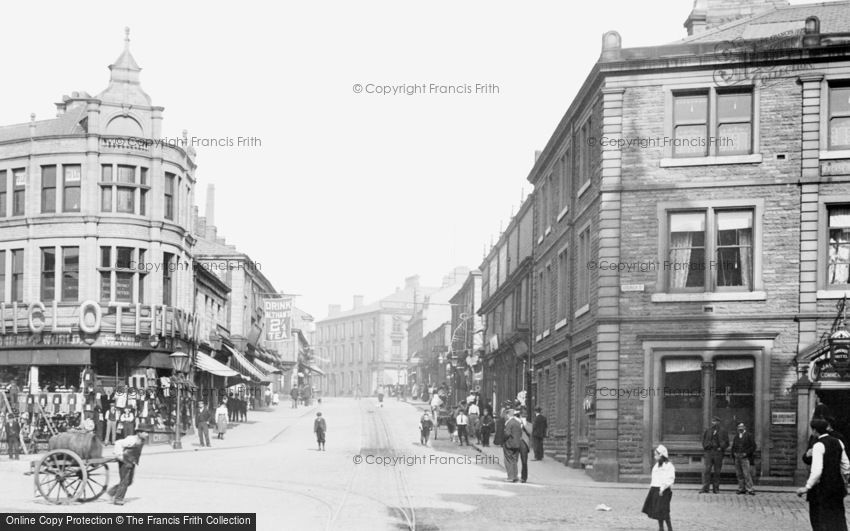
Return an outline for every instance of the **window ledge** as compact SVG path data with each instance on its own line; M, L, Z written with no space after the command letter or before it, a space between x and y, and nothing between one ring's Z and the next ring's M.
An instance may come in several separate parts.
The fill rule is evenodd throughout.
M822 290L818 290L816 295L817 299L840 299L846 297L844 296L850 297L850 289L846 290L840 289L834 289L824 290L820 289Z
M557 218L557 222L560 222L569 211L569 206L565 206L562 210L558 215Z
M548 226L545 231L544 233L544 237L549 235L551 232L551 226Z
M543 242L544 236L542 235L538 238L537 243L538 245L542 243Z
M589 303L581 307L575 312L574 317L577 318L589 312Z
M850 150L830 150L828 151L820 151L819 158L823 160L842 159L850 159Z
M660 167L679 167L734 164L749 164L760 163L764 160L761 153L754 153L756 154L742 155L714 156L702 157L680 158L662 158L660 162Z
M564 318L563 319L557 322L555 326L555 330L557 331L566 326L567 322L567 320L568 319Z
M761 301L766 300L766 291L754 291L752 292L719 292L707 293L703 292L693 293L656 293L651 295L651 301L660 303L669 302L710 302L715 301L719 302L724 301Z
M538 334L537 336L536 334L535 341L540 342L542 338L542 334Z
M542 338L547 338L550 334L550 329L545 329L542 334Z
M589 188L591 183L589 179L579 188L577 192L576 197L581 197Z

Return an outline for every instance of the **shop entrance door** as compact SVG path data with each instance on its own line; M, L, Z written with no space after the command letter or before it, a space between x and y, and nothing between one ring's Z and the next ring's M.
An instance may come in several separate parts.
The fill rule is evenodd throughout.
M833 429L837 431L846 437L850 434L850 389L846 390L818 390L816 393L820 402L828 406L832 414L835 418Z

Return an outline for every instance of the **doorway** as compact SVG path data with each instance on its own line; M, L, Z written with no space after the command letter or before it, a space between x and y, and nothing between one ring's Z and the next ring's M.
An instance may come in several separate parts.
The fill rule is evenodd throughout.
M831 414L835 417L835 421L832 427L833 429L846 437L850 432L850 390L817 390L816 392L819 402L824 404L829 407Z

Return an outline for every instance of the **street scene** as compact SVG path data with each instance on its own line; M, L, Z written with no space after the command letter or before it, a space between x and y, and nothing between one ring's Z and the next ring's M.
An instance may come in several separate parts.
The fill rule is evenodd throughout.
M152 0L144 11L103 1L75 12L16 3L0 38L6 80L0 111L0 523L9 531L51 529L304 530L572 529L581 530L845 529L850 474L850 0L664 0L578 4L554 0L439 2L418 6L383 0L326 3L256 2L238 5Z

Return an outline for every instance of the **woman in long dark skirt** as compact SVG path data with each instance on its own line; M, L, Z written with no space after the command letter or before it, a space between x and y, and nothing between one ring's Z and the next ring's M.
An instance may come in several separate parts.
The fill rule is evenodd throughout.
M654 451L654 457L656 461L651 474L651 485L642 510L648 517L658 521L659 531L664 531L664 522L666 522L668 531L673 531L670 516L670 503L672 495L672 486L675 480L675 467L669 460L667 448L660 444Z

